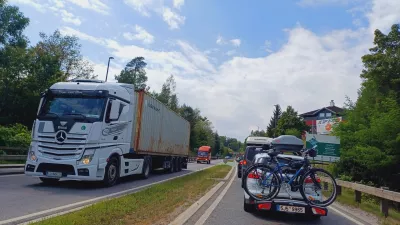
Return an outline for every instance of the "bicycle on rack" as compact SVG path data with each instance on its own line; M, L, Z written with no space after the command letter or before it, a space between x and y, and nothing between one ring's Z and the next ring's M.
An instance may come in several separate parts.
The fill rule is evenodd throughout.
M270 157L270 162L261 164L259 163L253 165L247 169L244 175L244 188L247 194L257 201L268 201L274 199L280 192L282 187L292 200L291 193L299 191L302 197L308 204L323 207L325 207L331 204L335 201L337 195L336 188L336 181L330 173L323 169L317 168L313 168L307 156L314 157L317 155L316 144L314 141L312 148L299 151L304 155L304 160L299 162L279 163L277 157L280 152L274 149L270 149L268 153ZM294 175L285 173L285 168L297 169ZM332 191L332 195L327 196L328 191ZM254 190L260 186L260 190ZM270 166L275 163L275 166Z

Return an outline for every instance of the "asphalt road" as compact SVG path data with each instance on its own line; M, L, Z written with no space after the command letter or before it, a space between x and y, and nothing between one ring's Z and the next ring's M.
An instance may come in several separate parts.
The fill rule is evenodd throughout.
M284 214L273 214L266 212L246 213L243 209L243 203L244 193L241 187L240 180L236 177L234 181L221 201L206 221L204 225L237 225L250 224L254 225L263 224L306 224L308 225L313 224L336 225L352 225L357 224L332 210L328 209L328 215L317 220L308 218L302 215Z
M146 180L140 179L136 177L129 177L121 180L118 185L108 188L101 187L98 183L69 181L64 181L54 186L47 186L41 183L38 178L29 177L22 174L18 175L10 175L0 176L0 223L4 220L10 219L50 209L106 195L149 184L202 169L222 162L222 160L212 160L211 165L205 164L189 163L187 170L170 174L163 173L159 174L154 174Z

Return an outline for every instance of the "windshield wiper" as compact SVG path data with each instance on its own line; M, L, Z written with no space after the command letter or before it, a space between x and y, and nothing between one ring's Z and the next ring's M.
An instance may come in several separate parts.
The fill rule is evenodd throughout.
M83 120L86 120L88 118L84 115L79 113L67 113L62 115L70 115L81 116Z
M41 118L46 116L49 115L55 115L55 117L59 118L59 115L55 113L50 112L46 112L48 113L38 115L37 118Z

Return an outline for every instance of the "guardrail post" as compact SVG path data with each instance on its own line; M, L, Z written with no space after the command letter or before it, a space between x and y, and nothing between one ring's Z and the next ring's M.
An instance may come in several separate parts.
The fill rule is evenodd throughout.
M342 187L338 185L336 185L336 189L337 195L341 195L342 191Z
M381 198L380 199L380 207L382 214L386 217L388 217L389 213L389 203L388 205L389 201L387 199ZM380 187L385 190L389 190L389 188L385 187Z
M361 203L361 192L356 190L354 191L355 193L355 200L357 203Z

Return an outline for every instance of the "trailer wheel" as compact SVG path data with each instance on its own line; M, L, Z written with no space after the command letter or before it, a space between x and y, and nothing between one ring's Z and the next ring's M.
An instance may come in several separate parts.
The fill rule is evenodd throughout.
M182 171L182 158L178 158L177 161L177 169L178 173L180 171Z
M171 173L175 172L175 159L171 159L170 163L170 167L169 172Z
M105 173L103 181L104 185L108 187L114 186L117 182L119 178L119 162L117 158L117 157L114 156L110 158L107 165L105 169Z

